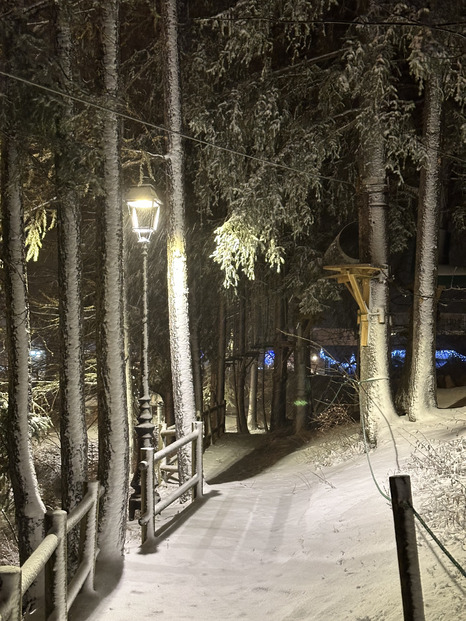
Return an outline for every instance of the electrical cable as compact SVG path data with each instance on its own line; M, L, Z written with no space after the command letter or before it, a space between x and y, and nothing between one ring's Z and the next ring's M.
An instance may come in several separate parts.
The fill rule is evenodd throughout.
M429 527L413 506L409 504L409 508L412 510L415 517L431 537L441 550L458 570L464 578L466 575L466 571L447 549ZM390 506L392 505L392 499L381 488L375 476L369 453L369 448L365 423L364 416L361 416L361 423L363 440L367 461L369 467L370 473L376 488L382 497L389 502ZM371 378L362 381L354 380L345 373L341 372L347 380L354 383L368 394L363 383L388 378ZM393 433L389 424L380 407L376 404L377 407L389 426L394 444L395 442ZM309 341L314 345L320 346L317 343ZM398 458L397 456L398 469L399 469Z
M81 97L67 93L51 87L39 84L35 82L8 72L0 71L0 75L46 92L55 95L77 102L101 111L113 114L119 117L165 133L170 133L175 134L184 139L225 152L243 157L266 165L296 173L307 177L316 178L339 183L346 185L353 186L351 182L333 177L316 174L272 161L219 145L183 133L168 129L164 126L140 119L126 113L120 112L100 104L93 102Z

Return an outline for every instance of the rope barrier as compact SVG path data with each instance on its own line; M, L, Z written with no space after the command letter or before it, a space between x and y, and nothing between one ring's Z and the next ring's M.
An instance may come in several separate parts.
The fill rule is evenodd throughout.
M372 465L369 454L369 448L368 446L366 432L364 416L362 414L361 418L361 422L363 435L363 441L365 449L366 456L370 472L375 485L380 494L387 500L391 503L391 498L386 494L382 490L377 481L373 470Z
M414 515L441 550L458 570L464 578L466 576L466 571L447 549L433 532L415 509L410 505ZM361 416L361 424L364 447L369 468L375 487L383 498L392 504L392 499L381 488L375 476L370 457L364 416ZM344 375L347 381L356 385L367 393L364 383L389 379L385 377L374 377L363 380L355 380L351 378L345 373ZM389 424L379 405L375 405L387 423ZM392 433L392 439L395 444L395 441ZM397 455L397 464L399 469L398 459Z
M434 533L413 506L409 505L414 515L441 550L458 570L464 578L466 576L466 571L452 555ZM363 435L363 440L367 459L370 472L375 485L378 491L382 496L385 499L392 504L391 498L383 492L376 479L372 466L369 454L369 448L368 446L366 432L364 416L361 416L361 423ZM361 386L361 381L357 383Z
M451 554L442 543L425 522L419 514L414 508L415 507L410 506L414 514L414 515L427 532L432 538L442 551L456 567L463 577L466 577L466 571L459 563Z

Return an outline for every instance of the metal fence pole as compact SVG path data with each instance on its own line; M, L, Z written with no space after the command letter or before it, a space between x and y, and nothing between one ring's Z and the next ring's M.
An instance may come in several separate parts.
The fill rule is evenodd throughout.
M404 621L425 621L421 581L412 501L410 477L406 475L390 476L390 487L394 520L400 578L403 604Z
M153 539L155 536L154 511L154 496L155 492L154 483L154 447L145 447L141 449L141 461L147 466L141 472L141 516L148 514L150 519L142 525L142 541L149 539Z

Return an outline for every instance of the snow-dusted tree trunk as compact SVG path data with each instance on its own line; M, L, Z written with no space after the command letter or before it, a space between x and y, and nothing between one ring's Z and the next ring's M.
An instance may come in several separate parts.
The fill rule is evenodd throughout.
M192 424L196 419L192 363L190 341L185 216L184 185L184 157L181 133L182 128L181 107L181 92L178 50L177 0L163 0L161 4L164 33L164 78L166 126L168 130L167 143L167 204L168 208L167 265L170 348L176 433L178 438L191 432ZM181 483L190 476L190 448L186 447L179 459L180 475Z
M437 408L435 361L438 259L438 245L440 206L439 202L440 184L440 147L443 98L441 67L433 63L433 67L426 81L424 121L424 135L425 159L421 172L418 210L413 309L412 353L407 392L404 396L404 408L410 420L420 420L433 412Z
M194 322L194 325L191 334L191 344L193 364L193 371L195 395L196 417L200 420L202 420L204 406L203 405L203 380L202 367L201 352L199 340L199 322L198 320Z
M288 378L287 365L289 354L289 349L285 344L285 340L284 333L286 329L287 299L279 292L277 292L275 302L275 331L274 359L272 381L272 394L270 427L272 431L286 426L287 419L286 414L286 405L287 383Z
M123 289L123 300L122 305L123 319L124 341L125 379L126 377L126 395L129 431L128 432L128 442L130 461L138 458L136 447L134 440L134 433L133 428L138 422L134 412L133 383L131 362L130 347L129 324L129 318L127 292L127 274L124 270L122 274L123 281L122 285ZM123 261L126 262L128 255L127 236L123 227Z
M234 363L235 377L235 393L237 421L237 431L240 433L249 433L248 429L245 405L245 388L247 372L246 347L246 311L245 286L243 282L239 291L238 316L237 331L234 336L235 340L235 353L237 357Z
M389 379L389 307L388 284L388 249L387 208L385 178L386 179L382 128L379 132L374 132L362 145L363 189L363 204L360 215L360 225L362 232L360 243L360 257L362 263L367 263L380 268L380 273L370 280L369 291L367 345L360 346L360 408L362 420L365 424L366 434L372 444L376 444L378 431L384 424L397 422L398 418L394 408Z
M298 325L295 354L296 389L295 398L295 432L298 433L309 426L312 410L310 395L309 369L310 361L309 332L310 321L301 319Z
M87 478L87 434L85 417L82 325L81 266L81 225L79 204L70 163L73 158L72 122L73 112L71 101L63 100L57 121L57 146L55 160L57 200L58 251L59 312L60 338L60 419L62 506L68 512L81 500L84 490L84 482ZM56 50L60 65L59 77L61 89L67 91L72 83L71 57L72 53L69 6L62 2L55 2L56 16Z
M258 429L257 409L258 375L259 355L259 351L252 358L249 374L249 397L248 402L247 425L250 430ZM258 347L261 340L261 309L261 305L257 297L254 297L249 315L251 317L252 325L250 329L252 333L252 342L254 350Z
M29 308L27 294L27 281L24 252L25 244L23 210L19 174L19 159L16 145L12 137L4 137L2 142L1 163L1 186L3 267L5 296L8 361L8 408L5 428L7 433L6 441L9 463L9 473L13 489L15 509L18 531L20 562L24 562L40 542L43 536L43 523L45 508L39 493L30 445L28 419L31 405Z
M253 430L258 428L257 415L257 399L258 377L258 355L253 357L250 369L249 378L249 396L248 407L247 424L248 428Z
M119 155L119 129L117 115L106 111L103 121L103 180L105 195L99 214L100 264L100 275L98 309L98 395L99 417L99 478L105 489L100 511L99 542L101 557L110 559L123 554L128 506L129 472L129 447L124 348L123 301L123 234ZM104 56L104 81L110 109L118 95L118 0L108 0L103 4L102 37Z
M225 411L218 408L223 404L225 396L225 360L226 338L226 304L224 296L219 291L218 304L218 308L217 333L218 337L217 346L217 354L216 359L212 361L210 407L217 406L216 417L216 424L219 434L224 430L225 422Z

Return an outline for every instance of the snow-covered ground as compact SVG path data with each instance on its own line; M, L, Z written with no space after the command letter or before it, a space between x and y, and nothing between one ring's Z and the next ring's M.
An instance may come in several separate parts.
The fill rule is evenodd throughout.
M96 594L80 596L73 607L72 621L128 621L135 618L162 619L167 621L243 619L275 621L399 621L403 618L391 506L374 485L366 456L361 451L356 427L350 427L304 442L294 437L281 438L271 434L244 436L228 433L205 453L206 486L204 499L177 516L180 507L167 509L157 525L160 530L156 542L140 547L135 522L130 526L124 568L99 566ZM423 532L417 530L426 621L453 621L466 619L466 580ZM447 416L435 427L430 422L428 428L404 421L394 430L395 443L388 436L369 457L380 489L388 491L388 476L408 470L413 449L451 441L462 442L466 435L466 417ZM417 469L412 475L414 504L420 514L429 503ZM464 532L457 539L449 538L449 550L465 568L466 556ZM442 405L450 405L446 395Z

